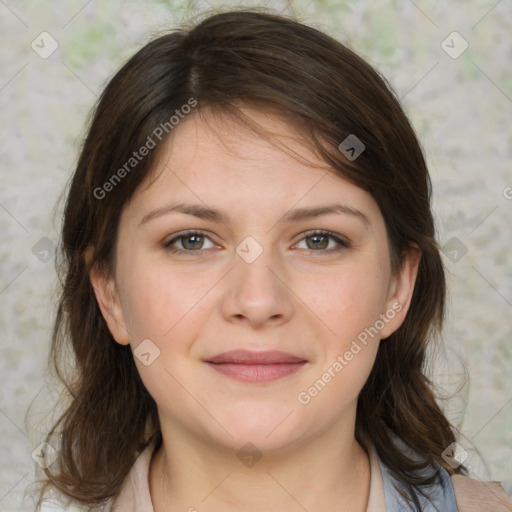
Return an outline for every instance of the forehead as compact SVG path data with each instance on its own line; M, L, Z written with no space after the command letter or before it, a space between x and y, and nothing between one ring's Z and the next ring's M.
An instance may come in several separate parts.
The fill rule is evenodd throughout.
M133 203L138 210L146 207L157 207L167 200L179 198L214 206L256 208L257 204L267 209L289 209L295 205L304 207L327 202L342 202L350 206L366 208L369 216L379 214L378 207L370 194L341 176L317 155L310 141L288 121L277 115L247 107L241 107L242 114L248 117L250 122L260 127L260 134L231 115L215 111L197 111L180 122L166 142L153 179L136 193Z
M315 149L312 143L300 130L293 118L284 114L263 110L247 106L237 106L237 116L230 111L208 108L199 109L183 121L167 142L168 156L174 159L187 159L195 157L204 157L212 162L216 159L229 160L240 160L240 168L250 166L252 162L259 162L270 159L292 163L296 169L310 171L312 166L329 170L328 166L314 153Z

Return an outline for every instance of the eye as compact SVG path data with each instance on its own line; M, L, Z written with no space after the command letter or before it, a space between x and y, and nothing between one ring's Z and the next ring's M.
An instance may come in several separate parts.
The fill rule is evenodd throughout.
M204 249L204 240L206 239L212 241L206 235L201 232L195 231L188 231L180 234L168 242L163 245L165 249L171 252L177 253L198 252L199 250ZM174 247L179 242L182 248ZM210 248L214 246L213 242Z
M198 231L187 231L179 234L163 245L164 249L173 253L189 254L195 252L200 252L204 249L215 247L211 239L202 232ZM326 252L328 253L340 251L350 247L350 243L344 240L332 232L315 230L307 232L305 237L302 238L299 243L306 242L306 249L315 252ZM211 247L204 247L205 240L210 240ZM328 248L332 241L334 247ZM175 245L181 245L181 248Z
M306 248L315 252L334 252L345 249L350 247L350 244L335 234L328 231L318 231L311 231L306 233L306 235L299 243L306 241ZM327 249L327 248L332 240L334 243L334 248Z

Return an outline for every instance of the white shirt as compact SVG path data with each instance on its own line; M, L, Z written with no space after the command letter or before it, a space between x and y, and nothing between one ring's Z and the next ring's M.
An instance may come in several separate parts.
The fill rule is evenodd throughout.
M438 498L442 493L446 501L435 502L445 507L441 512L512 512L512 502L498 482L484 482L460 475L455 475L450 478L445 470L441 468L444 475L445 490L434 488L434 493ZM152 443L139 455L124 482L118 496L108 504L104 510L110 512L154 512L149 486L149 467L154 448ZM392 485L392 479L387 469L380 460L372 444L368 448L370 464L370 486L369 499L366 512L396 512L401 509L408 512L409 508L400 509L400 499ZM53 493L52 497L44 502L40 512L81 512L86 509ZM435 510L434 505L429 500L422 505L424 511Z

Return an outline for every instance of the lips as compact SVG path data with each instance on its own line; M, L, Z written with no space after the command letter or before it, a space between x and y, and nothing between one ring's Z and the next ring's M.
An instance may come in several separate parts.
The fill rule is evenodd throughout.
M277 351L271 351L259 352L243 350L235 350L223 353L208 359L208 362L219 364L231 363L238 364L257 364L261 365L276 364L286 364L304 362L306 360L288 353Z
M285 352L277 351L269 351L261 352L242 350L234 350L212 357L205 361L211 368L224 375L241 381L257 383L258 382L270 382L290 375L298 371L308 362L304 359Z

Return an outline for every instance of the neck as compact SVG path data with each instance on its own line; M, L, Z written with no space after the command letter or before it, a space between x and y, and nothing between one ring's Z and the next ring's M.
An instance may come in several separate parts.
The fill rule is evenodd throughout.
M234 450L194 438L179 440L173 431L173 436L166 436L162 430L163 444L153 456L150 467L150 491L155 512L171 510L197 511L250 512L260 511L263 503L267 510L295 511L302 510L331 510L357 512L365 512L368 502L370 483L370 468L368 455L352 435L337 431L307 442L302 446L276 452L265 452L259 460L247 458L245 464L236 458Z

